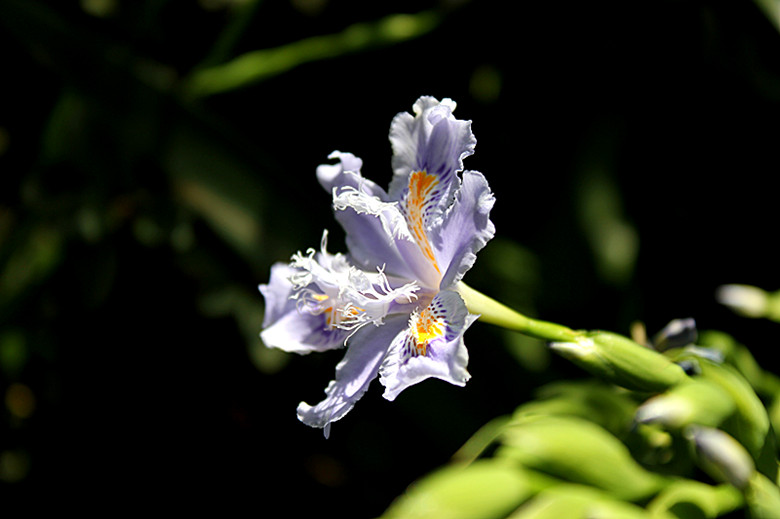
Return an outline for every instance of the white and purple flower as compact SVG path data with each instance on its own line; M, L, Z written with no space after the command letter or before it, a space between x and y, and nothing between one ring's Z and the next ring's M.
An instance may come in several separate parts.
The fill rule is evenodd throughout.
M377 375L385 388L384 397L392 401L403 389L433 376L462 387L470 377L467 371L468 354L462 336L477 316L469 313L456 287L474 262L478 251L494 236L494 227L488 216L495 200L482 173L463 170L462 160L473 153L476 142L468 122L453 118L454 101L422 97L413 105L415 115L400 113L393 120L390 131L393 177L387 192L361 175L362 160L349 153L335 152L329 157L339 162L317 168L318 181L332 196L336 218L345 230L349 255L327 253L327 231L323 236L320 250L294 254L290 263L273 265L269 284L259 286L266 302L264 329L260 336L267 346L302 354L347 346L345 357L336 367L336 378L326 387L326 398L314 407L302 402L298 408L298 418L308 425L323 428L327 437L331 423L343 417L354 405Z

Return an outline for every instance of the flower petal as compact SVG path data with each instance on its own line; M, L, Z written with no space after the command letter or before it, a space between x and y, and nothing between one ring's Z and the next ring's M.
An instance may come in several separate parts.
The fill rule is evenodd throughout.
M466 170L463 174L463 180L451 207L430 233L431 240L436 251L437 260L443 265L448 265L440 285L442 289L454 286L473 265L476 259L476 255L495 234L495 228L488 216L495 200L486 180L481 173Z
M409 185L410 176L416 172L424 172L435 177L438 183L435 195L437 208L442 211L449 205L452 194L457 185L454 184L457 174L463 167L462 162L465 157L474 153L476 140L471 130L471 122L456 119L452 114L456 106L455 102L449 99L444 99L440 102L432 97L420 97L413 107L415 116L405 112L397 114L391 125L390 138L394 154L392 160L394 175L389 188L389 194L392 200L401 200Z
M428 307L411 316L405 329L398 334L393 341L385 361L380 369L380 381L385 388L384 397L389 400L394 400L401 391L432 376L459 386L464 386L470 377L467 370L468 354L463 341L463 335L465 331L477 317L469 314L461 297L455 291L445 290L436 295Z
M311 352L320 352L342 347L349 336L350 331L341 329L328 327L324 315L312 315L299 312L294 306L291 311L285 314L278 320L261 332L260 338L267 347L276 348L289 352L301 354L307 354Z
M318 177L323 187L331 189L336 218L345 230L351 260L362 269L371 270L384 266L387 273L402 278L419 280L424 284L433 288L438 286L440 275L429 259L424 256L414 236L410 233L405 216L397 202L389 201L385 192L375 184L363 178L359 172L360 160L347 153L334 152L330 157L337 158L342 162L332 165L321 165L318 169Z
M263 327L266 328L274 323L291 309L295 307L295 303L289 299L292 293L293 287L289 280L290 276L295 273L295 269L284 263L279 262L274 264L271 268L269 283L259 285L258 288L264 297L265 302Z
M266 346L300 354L305 354L315 351L325 351L343 346L349 334L346 330L336 329L328 329L325 316L299 312L296 299L291 298L294 286L289 280L290 276L296 274L297 270L286 264L278 263L272 266L270 279L268 285L260 285L259 288L265 299L264 328L260 335L261 339Z
M431 97L421 97L414 105L415 116L405 113L398 114L391 125L390 138L394 150L393 163L394 175L390 185L390 198L399 202L399 208L406 220L408 228L428 265L424 277L425 281L435 283L438 287L443 272L449 265L440 265L430 240L429 231L440 219L452 202L460 183L458 173L462 168L463 158L473 153L476 141L471 131L469 121L461 121L454 118L452 114L456 104L447 98L441 102Z
M383 325L376 327L370 324L361 328L348 340L348 348L344 358L337 366L335 380L331 381L325 391L327 397L314 407L302 401L298 407L298 418L307 425L324 429L325 436L329 436L330 424L344 416L362 396L378 372L392 340L406 324L405 316L389 316Z
M318 181L327 192L332 193L334 188L341 188L347 186L360 189L360 191L379 198L384 201L388 199L387 195L383 189L372 181L363 177L360 172L362 165L362 160L354 155L346 152L334 151L327 157L330 159L337 159L340 161L335 164L323 164L318 167L316 173Z

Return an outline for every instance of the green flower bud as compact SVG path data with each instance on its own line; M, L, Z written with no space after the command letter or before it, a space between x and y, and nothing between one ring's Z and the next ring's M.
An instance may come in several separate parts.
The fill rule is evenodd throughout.
M650 392L661 392L688 379L682 368L661 354L620 335L607 332L590 332L570 342L556 342L549 345L552 349L597 376L628 389Z
M666 392L651 398L639 407L636 413L636 421L643 423L658 423L670 429L678 429L686 425L693 424L717 426L735 411L736 405L729 393L713 382L700 378L693 378L672 388Z
M770 294L763 290L757 287L747 285L733 284L720 286L716 292L716 299L722 304L730 308L738 314L748 317L756 318L766 316L770 305Z
M770 430L770 421L765 407L747 380L734 368L727 364L719 364L703 359L696 360L702 377L711 381L718 385L730 395L736 406L736 411L732 421L723 427L730 431L747 449L755 459L759 457L765 446Z
M755 465L752 458L742 445L731 436L723 431L714 428L694 425L687 428L684 435L692 442L700 466L715 479L722 482L727 482L739 489L745 489L755 471Z
M698 334L696 326L695 320L690 317L685 319L676 319L671 321L660 331L654 336L651 342L653 347L659 351L683 347L695 343Z
M768 292L755 286L735 284L720 286L716 293L716 297L720 303L730 308L737 313L746 317L755 318L765 318L780 322L780 291L772 292Z
M644 498L658 491L667 482L663 477L645 470L632 457L627 447L617 438L598 425L580 418L557 416L527 416L506 428L503 435L503 444L495 455L516 460L526 467L569 481L593 486L607 491L618 498L631 500Z

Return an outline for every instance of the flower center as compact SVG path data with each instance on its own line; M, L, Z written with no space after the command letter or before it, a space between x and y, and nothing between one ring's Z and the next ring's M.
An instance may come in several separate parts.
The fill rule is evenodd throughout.
M361 308L348 303L342 306L334 306L330 301L332 298L324 294L320 294L311 292L307 297L313 302L306 306L311 314L315 315L324 314L326 326L329 330L334 328L347 329L351 329L356 325L361 324L364 320L361 318L365 311Z
M410 322L410 332L407 337L406 354L411 356L426 355L429 343L434 340L442 337L446 328L445 316L437 310L437 307L429 306L419 312L415 312L411 315Z

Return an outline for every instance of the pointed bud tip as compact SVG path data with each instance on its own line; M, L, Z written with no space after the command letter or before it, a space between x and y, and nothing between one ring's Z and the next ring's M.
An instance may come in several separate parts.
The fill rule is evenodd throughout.
M738 441L728 434L718 429L710 427L691 425L684 432L684 436L692 442L699 456L702 467L717 479L727 482L740 489L746 488L755 470L755 465L749 453Z
M745 316L752 317L759 317L766 314L768 303L768 294L763 290L754 286L735 284L727 284L719 287L716 292L716 298L718 302Z

